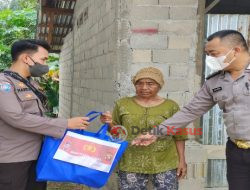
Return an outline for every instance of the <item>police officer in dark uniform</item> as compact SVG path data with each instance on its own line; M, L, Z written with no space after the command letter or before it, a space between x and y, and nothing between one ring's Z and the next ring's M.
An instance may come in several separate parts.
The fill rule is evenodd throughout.
M35 168L37 159L40 151L43 135L47 135L59 138L63 137L66 129L85 129L89 124L88 117L77 117L69 119L58 118L52 119L44 116L44 105L46 102L46 97L38 89L38 84L30 77L39 77L48 72L49 70L46 60L48 59L49 46L46 42L38 40L21 40L14 43L11 49L11 54L13 62L12 66L7 70L0 74L0 190L46 190L46 183L42 182L36 182Z
M226 146L227 172L227 177L229 185L229 190L250 190L250 78L249 55L247 43L240 32L232 30L224 30L215 33L208 37L205 49L207 56L207 64L212 65L220 70L209 76L201 88L191 101L172 117L163 122L159 127L162 131L162 135L166 134L167 130L166 126L175 126L175 129L187 126L188 124L201 116L209 110L217 103L223 112L223 118L226 126L229 139ZM158 137L155 135L148 134L137 137L132 143L136 145L144 145L146 146L154 142Z

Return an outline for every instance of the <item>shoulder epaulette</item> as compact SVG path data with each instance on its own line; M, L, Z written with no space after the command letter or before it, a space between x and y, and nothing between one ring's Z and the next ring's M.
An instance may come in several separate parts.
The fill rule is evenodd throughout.
M206 80L210 80L208 79L212 78L217 75L223 72L220 70L218 71L217 71L211 74L206 77Z

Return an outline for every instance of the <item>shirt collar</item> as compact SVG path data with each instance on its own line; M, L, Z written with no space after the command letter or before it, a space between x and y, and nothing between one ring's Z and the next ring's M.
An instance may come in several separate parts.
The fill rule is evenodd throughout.
M232 81L232 78L229 72L222 71L220 78L224 80L225 81L229 82ZM245 71L241 73L241 74L235 81L240 79L241 78L245 77L246 73L246 68Z
M249 64L246 69L246 70L250 70L250 64Z

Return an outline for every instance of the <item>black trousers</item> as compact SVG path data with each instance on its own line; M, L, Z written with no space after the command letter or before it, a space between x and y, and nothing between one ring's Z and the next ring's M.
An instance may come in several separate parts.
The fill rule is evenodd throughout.
M228 140L226 147L227 170L227 178L229 186L229 190L249 190L250 188L250 149L243 149L239 148L230 140Z
M0 190L46 190L46 186L47 186L46 182L36 182L36 169L35 171L36 165L36 161L27 161L27 162L7 163L0 163Z

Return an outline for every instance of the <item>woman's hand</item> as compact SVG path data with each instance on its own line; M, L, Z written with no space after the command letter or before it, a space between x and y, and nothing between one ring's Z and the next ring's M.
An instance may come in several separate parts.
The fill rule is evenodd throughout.
M148 133L146 134L142 134L138 136L133 140L131 144L133 145L140 146L148 146L153 143L157 140L157 137L155 135Z
M107 111L103 113L102 114L100 117L100 121L103 123L111 124L112 122L112 113L111 115L110 111Z
M180 160L177 170L177 175L179 180L184 178L187 174L187 165L185 159L181 160Z

